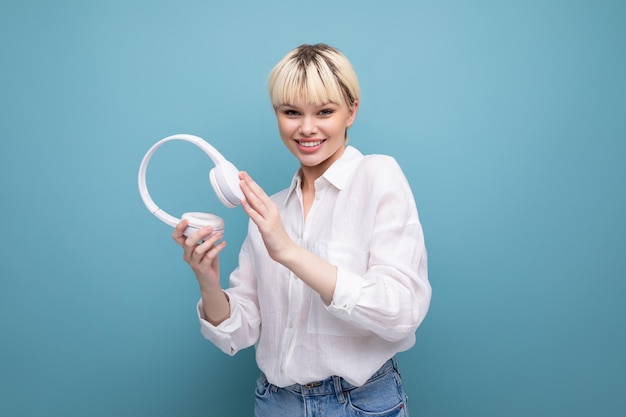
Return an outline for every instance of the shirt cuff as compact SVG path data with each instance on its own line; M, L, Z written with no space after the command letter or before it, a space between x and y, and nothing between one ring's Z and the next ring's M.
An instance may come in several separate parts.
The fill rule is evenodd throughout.
M233 300L230 300L230 317L217 326L215 326L205 319L204 315L202 298L197 302L197 313L201 328L201 332L203 336L217 346L222 351L230 355L234 354L232 347L232 341L231 336L239 327L240 321L236 312L238 309L234 309Z
M361 295L361 290L363 286L363 278L357 275L341 269L337 267L337 278L332 301L327 307L327 310L338 317L346 321L350 321L354 309Z

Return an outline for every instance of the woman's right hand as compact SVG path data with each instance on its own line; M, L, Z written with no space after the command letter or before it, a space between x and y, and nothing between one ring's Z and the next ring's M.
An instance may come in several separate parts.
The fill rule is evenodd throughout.
M183 258L190 266L194 273L202 291L221 289L220 280L219 254L226 245L225 241L220 241L223 236L223 232L218 232L211 235L213 230L210 226L199 230L187 237L183 233L188 225L188 220L184 219L175 227L172 237L183 249Z

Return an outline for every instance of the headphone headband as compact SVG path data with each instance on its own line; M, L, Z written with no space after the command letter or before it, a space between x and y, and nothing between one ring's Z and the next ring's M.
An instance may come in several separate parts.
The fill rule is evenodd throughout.
M215 148L198 136L187 134L177 134L161 139L148 150L141 162L138 175L138 185L141 198L150 212L162 221L172 227L176 226L181 220L169 214L158 207L151 197L147 189L146 176L147 167L154 152L164 143L175 140L187 141L201 148L211 159L215 165L210 174L211 183L220 201L228 207L236 207L244 197L239 187L238 171L235 166L224 158ZM215 215L204 213L187 213L182 216L189 220L189 227L185 232L186 236L199 228L211 225L216 230L223 229L223 220Z

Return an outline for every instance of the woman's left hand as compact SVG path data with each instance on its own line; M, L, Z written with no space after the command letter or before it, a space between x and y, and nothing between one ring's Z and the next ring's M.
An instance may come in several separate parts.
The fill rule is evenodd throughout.
M257 226L260 232L265 245L271 258L279 263L287 256L289 251L296 245L286 232L280 214L276 205L256 182L245 172L240 172L239 176L240 180L240 186L246 199L242 201L242 206L244 210L251 219Z

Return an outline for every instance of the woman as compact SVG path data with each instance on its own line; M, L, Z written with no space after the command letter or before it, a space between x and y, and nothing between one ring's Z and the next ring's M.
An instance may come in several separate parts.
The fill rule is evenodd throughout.
M383 155L364 156L356 148L347 145L349 127L354 123L359 107L359 85L352 66L341 52L324 44L300 46L287 54L272 71L269 78L269 91L282 141L300 163L300 168L286 189L270 197L245 171L240 173L240 186L245 197L242 206L250 219L248 233L240 252L238 268L230 275L230 287L224 291L220 286L219 253L226 247L222 237L207 227L186 238L183 233L188 223L184 220L176 227L172 237L184 250L184 260L189 263L199 283L201 294L198 310L203 335L229 355L255 344L257 363L262 372L257 382L255 415L272 417L304 415L343 416L359 414L394 416L408 415L405 395L394 358L396 353L411 348L415 342L415 331L424 318L429 306L431 291L427 276L427 261L422 230L409 184L395 160Z

